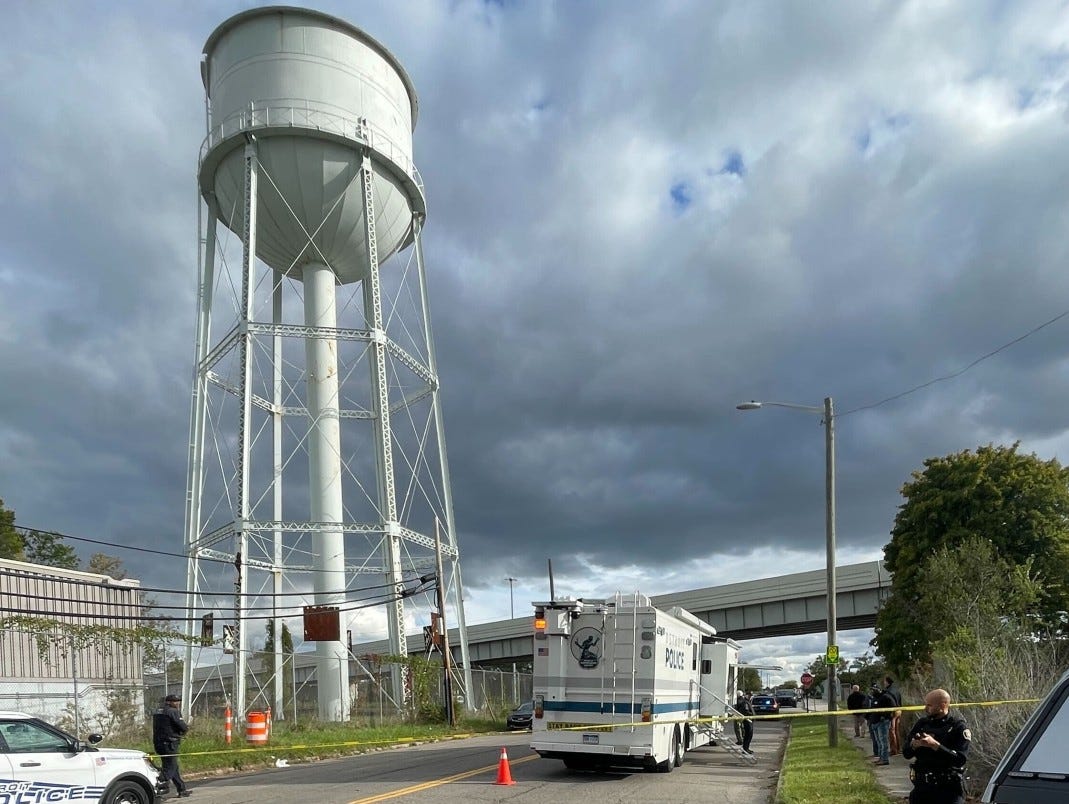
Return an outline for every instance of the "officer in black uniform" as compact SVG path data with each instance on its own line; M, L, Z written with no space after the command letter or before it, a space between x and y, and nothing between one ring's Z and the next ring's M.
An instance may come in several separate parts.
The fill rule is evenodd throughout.
M748 754L754 754L750 747L754 732L753 721L746 717L735 721L737 743L741 745L743 751ZM754 716L754 711L750 693L744 693L740 691L734 708L739 715Z
M155 711L153 717L153 738L154 750L161 757L162 765L161 780L165 782L173 782L179 797L187 797L191 794L180 774L178 759L178 752L181 739L188 731L188 725L181 717L179 710L180 696L173 694L169 694L165 697L163 706Z
M914 786L909 798L910 804L964 804L964 767L967 761L971 740L971 734L964 719L949 712L950 696L944 689L934 689L925 697L925 715L913 727L906 738L902 753L906 760L915 760L911 766L910 777Z

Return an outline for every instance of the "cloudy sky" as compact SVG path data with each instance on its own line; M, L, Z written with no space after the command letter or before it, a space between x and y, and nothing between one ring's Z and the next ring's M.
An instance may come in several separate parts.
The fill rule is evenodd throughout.
M553 558L558 591L586 596L635 589L654 594L823 567L824 561L824 448L819 416L783 409L739 413L734 405L749 398L819 406L829 394L837 406L839 562L875 560L887 541L902 485L926 458L995 441L1065 460L1069 446L1067 316L946 382L873 406L934 378L948 376L1069 309L1069 9L1061 2L504 2L322 2L314 7L350 21L386 44L409 72L421 100L414 146L430 209L424 240L470 624L508 612L510 576L518 613L548 594L545 559ZM13 0L0 33L0 141L5 191L0 197L0 496L21 524L107 541L145 584L183 586L182 563L121 548L145 543L181 550L196 286L196 161L205 126L199 63L204 40L221 21L255 2L78 3ZM790 677L822 650L823 636L747 644L750 661L784 664ZM850 632L841 641L846 657L863 653L870 632Z

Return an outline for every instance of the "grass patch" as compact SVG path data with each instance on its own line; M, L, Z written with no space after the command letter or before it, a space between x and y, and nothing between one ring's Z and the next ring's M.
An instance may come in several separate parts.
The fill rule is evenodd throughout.
M885 793L877 783L871 765L848 740L841 738L836 748L828 747L828 729L825 719L799 720L793 723L781 773L782 777L777 804L884 804L897 801Z
M274 765L275 758L283 758L291 763L363 753L402 744L448 739L467 734L501 731L501 724L488 720L464 720L454 730L445 724L404 724L373 726L358 726L353 724L308 722L292 725L286 721L273 723L270 740L268 746L252 748L245 741L243 732L235 724L231 746L227 746L223 738L223 720L196 719L192 724L190 732L182 741L179 756L182 772L192 774L228 770L246 770ZM134 748L153 754L149 724L144 731L127 740L109 739L103 744L115 747Z

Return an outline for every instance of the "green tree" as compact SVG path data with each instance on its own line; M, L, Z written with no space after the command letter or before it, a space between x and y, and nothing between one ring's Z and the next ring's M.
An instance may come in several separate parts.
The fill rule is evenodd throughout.
M281 651L284 656L289 656L293 654L294 650L294 645L292 635L288 628L287 624L283 621L281 631L282 636L281 643ZM265 627L266 635L264 649L264 653L269 654L273 654L274 650L274 621L268 620Z
M90 558L85 571L97 574L108 576L116 580L122 580L127 578L128 574L120 558L101 553L93 553Z
M1069 607L1069 472L1055 460L1044 461L1033 455L1019 455L1017 443L1009 447L989 445L925 461L925 470L912 473L912 480L901 488L904 499L895 520L889 544L885 547L885 562L892 575L891 594L877 616L875 645L890 667L903 674L931 661L933 641L944 631L941 620L933 620L924 598L936 590L923 580L923 571L932 555L941 548L954 549L973 537L987 542L1009 567L1024 566L1032 556L1043 556L1042 591L1034 606L1038 627L1064 629L1064 613Z
M739 690L750 692L756 692L761 690L763 686L760 673L756 668L746 667L739 667L739 673L737 686Z
M27 530L22 536L26 561L42 565L65 569L75 570L79 569L80 562L74 549L65 543L61 535L45 531Z
M0 499L0 558L21 561L25 560L24 546L22 538L14 526L15 516L14 511L5 508L2 499Z
M868 652L848 663L848 668L839 675L844 689L851 685L856 684L860 687L862 691L868 693L872 686L879 684L888 673L886 662L882 659Z
M286 623L283 621L281 630L282 678L284 711L292 708L294 662L293 661L294 647L292 635ZM265 668L273 671L274 651L275 643L273 621L268 619L265 626L266 636L263 651L260 655ZM282 719L284 712L276 714L277 718ZM273 688L272 684L267 688Z
M806 670L814 677L809 687L810 691L820 689L821 696L826 682L828 678L828 668L823 655L818 655L811 663ZM837 667L837 675L841 677L843 673L847 671L848 664L846 658L840 656Z
M1006 701L1043 693L1058 679L1065 667L1067 647L1064 639L1051 638L1033 612L1046 592L1029 559L1019 564L1000 555L992 542L973 536L956 547L942 547L933 553L918 574L924 592L917 605L921 617L941 624L931 637L931 661L914 679L918 690L945 687L954 702ZM974 792L978 792L1034 707L1028 704L969 708L966 715L974 736L969 766ZM1036 563L1046 562L1046 557L1037 557Z

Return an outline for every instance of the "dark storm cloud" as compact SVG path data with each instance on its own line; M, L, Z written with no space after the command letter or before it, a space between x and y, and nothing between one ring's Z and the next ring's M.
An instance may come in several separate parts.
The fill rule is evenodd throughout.
M368 30L404 63L421 97L414 153L427 186L429 213L425 243L456 509L473 623L500 613L504 575L524 578L524 602L540 587L547 556L570 583L672 582L683 588L757 577L785 550L797 569L823 565L823 435L818 416L788 410L736 411L734 405L750 398L815 405L832 394L838 413L839 531L843 555L872 559L887 540L903 482L929 456L1017 438L1046 457L1065 451L1063 321L956 378L875 409L848 412L956 370L1069 307L1066 129L1066 11L1055 3L834 6L816 10L811 4L511 4L415 3L318 6ZM28 2L9 9L0 60L5 115L0 130L9 188L0 205L0 495L25 523L137 544L148 534L178 550L181 542L195 294L195 159L205 128L198 65L203 42L214 26L249 3L90 7ZM160 562L123 555L150 584L164 581Z

